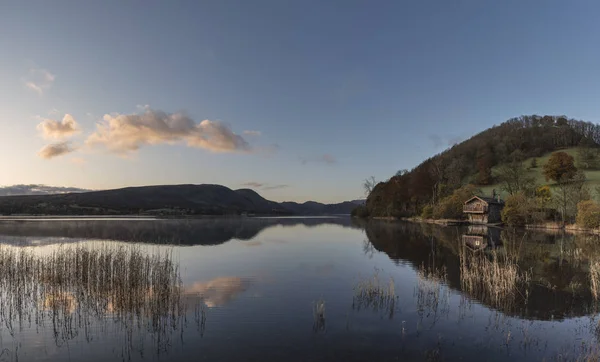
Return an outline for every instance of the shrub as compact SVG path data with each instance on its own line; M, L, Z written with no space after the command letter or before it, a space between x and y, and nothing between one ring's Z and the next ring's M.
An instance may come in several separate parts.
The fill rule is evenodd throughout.
M475 195L476 188L472 185L466 185L454 191L453 194L441 200L438 204L433 207L433 219L457 219L464 218L463 207L464 202Z
M369 215L368 208L367 210L366 206L361 205L359 206L358 206L351 211L351 215L352 217L367 218Z
M522 192L519 192L508 197L501 213L502 221L511 226L522 226L532 221L531 216L534 210L534 202Z
M600 205L594 201L590 200L585 200L587 201L582 201L577 204L577 211L576 222L578 226L586 228L596 228L600 227Z
M425 205L422 210L421 217L424 219L431 219L433 216L433 207L430 205Z

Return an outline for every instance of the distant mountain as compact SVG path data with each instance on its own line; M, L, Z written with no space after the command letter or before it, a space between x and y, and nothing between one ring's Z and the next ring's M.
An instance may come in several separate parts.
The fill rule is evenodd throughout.
M315 202L308 202L303 204L293 203L279 203L265 199L253 190L247 189L232 190L224 186L211 184L193 185L172 185L133 187L100 191L42 195L0 196L0 214L5 215L23 214L52 215L113 215L136 214L167 215L227 215L234 214L287 215L305 215L348 214L356 205L351 202L336 204L323 204Z

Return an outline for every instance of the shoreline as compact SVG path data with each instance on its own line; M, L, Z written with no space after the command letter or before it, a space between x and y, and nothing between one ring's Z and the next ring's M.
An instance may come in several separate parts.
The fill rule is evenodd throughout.
M426 224L433 224L443 226L457 226L480 225L489 227L510 228L502 224L484 224L470 223L466 220L452 219L424 219L420 217L403 217L399 218L395 217L371 217L370 219L376 220L397 221L401 221ZM549 222L542 224L527 224L521 227L516 227L531 230L537 230L562 231L574 234L583 234L600 235L600 228L593 229L580 227L574 224L568 224L563 226L562 224L554 222Z

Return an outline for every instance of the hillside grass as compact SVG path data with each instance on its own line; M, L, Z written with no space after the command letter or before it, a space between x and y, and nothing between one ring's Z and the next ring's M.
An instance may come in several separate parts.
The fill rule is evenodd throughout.
M576 159L577 148L569 148L554 151L546 154L541 157L537 157L537 167L534 169L530 169L527 171L528 175L533 176L537 185L539 186L548 185L553 189L555 185L555 182L546 180L543 174L543 167L548 161L552 153L557 152L565 152ZM600 170L584 170L586 177L586 184L589 188L593 198L600 201L600 194L597 194L596 187L600 185ZM494 189L504 199L508 196L508 192L501 190L502 184L500 183L495 183L495 184L483 186L478 186L482 191L484 196L491 196ZM523 161L525 168L530 166L532 158L529 158ZM495 179L498 174L498 166L492 168L492 173Z

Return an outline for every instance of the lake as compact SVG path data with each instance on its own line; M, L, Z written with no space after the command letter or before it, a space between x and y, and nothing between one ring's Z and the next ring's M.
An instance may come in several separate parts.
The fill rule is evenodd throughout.
M478 227L449 227L398 222L353 220L348 217L308 218L244 218L168 219L88 219L0 220L0 361L147 361L365 361L453 361L537 361L598 360L600 331L596 300L600 287L600 240L598 236Z

